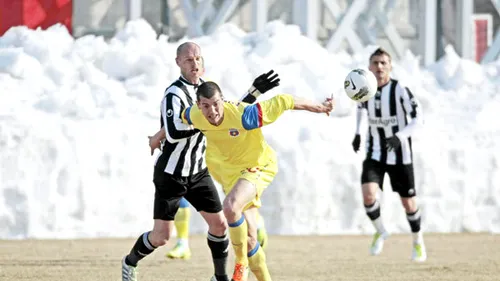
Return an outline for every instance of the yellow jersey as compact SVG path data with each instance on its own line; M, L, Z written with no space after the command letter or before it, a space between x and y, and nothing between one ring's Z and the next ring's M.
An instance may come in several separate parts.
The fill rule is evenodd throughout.
M271 161L276 162L276 156L275 152L266 142L260 127L273 123L286 111L294 108L294 100L292 96L287 94L280 94L270 99L250 105L246 103L237 104L229 101L224 101L223 122L218 126L214 126L208 122L197 105L186 108L181 115L184 123L190 124L201 131L206 136L207 144L207 148L206 155L208 168L218 182L223 180L221 179L227 177L232 178L238 173L243 170L266 165Z

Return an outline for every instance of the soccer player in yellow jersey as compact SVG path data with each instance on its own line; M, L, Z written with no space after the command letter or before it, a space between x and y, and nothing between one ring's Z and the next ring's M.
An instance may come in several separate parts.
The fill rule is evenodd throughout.
M179 208L175 216L174 221L175 227L177 231L177 244L165 254L167 258L176 259L189 259L191 256L191 251L189 247L189 229L191 213L189 202L185 198L181 198ZM252 103L256 101L256 96L261 94L257 88L265 92L279 85L280 78L272 70L267 73L261 75L254 80L252 86L247 93L242 99L243 102ZM265 250L268 244L268 236L263 217L257 210L257 240L264 250ZM151 150L151 155L153 155L155 149L161 149L161 142L166 139L166 134L164 128L161 128L155 135L149 138L149 143ZM205 72L204 60L202 56L201 59L202 77ZM218 160L212 157L205 160L208 162L212 161L212 166L217 166L214 162ZM220 180L212 176L216 181Z
M213 82L205 82L200 85L196 93L197 101L195 105L186 108L182 113L182 121L191 125L203 132L207 139L207 158L207 166L212 176L220 182L226 195L223 204L223 210L229 225L229 232L236 259L232 281L247 281L249 272L249 267L259 281L270 281L271 279L265 260L265 254L257 242L256 213L261 204L260 198L265 188L271 183L278 171L277 158L275 152L266 142L260 127L273 123L287 110L305 110L318 113L330 113L333 109L333 101L331 97L322 103L318 103L294 97L287 94L280 94L268 100L252 104L225 101L218 85Z

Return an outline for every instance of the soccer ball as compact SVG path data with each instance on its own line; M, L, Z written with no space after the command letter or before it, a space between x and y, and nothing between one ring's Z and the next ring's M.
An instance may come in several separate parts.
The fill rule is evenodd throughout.
M344 89L348 97L357 102L364 102L372 98L376 94L378 86L376 78L372 72L368 70L362 69L353 69L349 73L345 79L344 84Z

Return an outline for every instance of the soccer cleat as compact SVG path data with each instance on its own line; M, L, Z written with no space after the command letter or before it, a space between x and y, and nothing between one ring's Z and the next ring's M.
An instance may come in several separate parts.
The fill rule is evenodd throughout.
M427 257L425 246L423 242L421 243L413 243L412 258L413 261L418 262L422 262L426 261Z
M177 243L173 249L168 252L167 251L166 257L172 259L184 259L186 260L191 258L191 252L189 247L184 245L180 243Z
M131 266L126 264L125 260L125 256L122 260L122 281L137 281L137 271L136 267Z
M382 252L385 240L387 239L389 235L385 232L381 234L377 232L377 233L374 234L372 242L370 249L370 254L374 256L378 255Z
M266 250L268 243L268 235L266 229L263 227L257 229L257 238L258 242L264 251L265 250Z
M246 281L248 280L249 272L249 267L242 264L237 263L235 266L234 272L232 277L231 280L232 281Z

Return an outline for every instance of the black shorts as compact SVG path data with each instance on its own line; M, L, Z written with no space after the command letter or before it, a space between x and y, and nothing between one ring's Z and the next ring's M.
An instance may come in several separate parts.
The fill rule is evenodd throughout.
M153 181L155 186L154 214L153 218L163 220L174 220L175 215L179 207L181 198L184 197L198 212L203 211L209 213L216 213L222 210L221 202L215 185L211 177L206 169L192 176L186 177L176 176L166 173L162 169L155 168L154 177Z
M361 178L362 184L373 182L378 183L380 188L383 190L384 175L387 173L389 177L393 191L399 193L400 197L406 198L416 196L413 166L412 164L405 165L401 164L397 165L390 165L371 159L365 159L363 163L363 168Z

